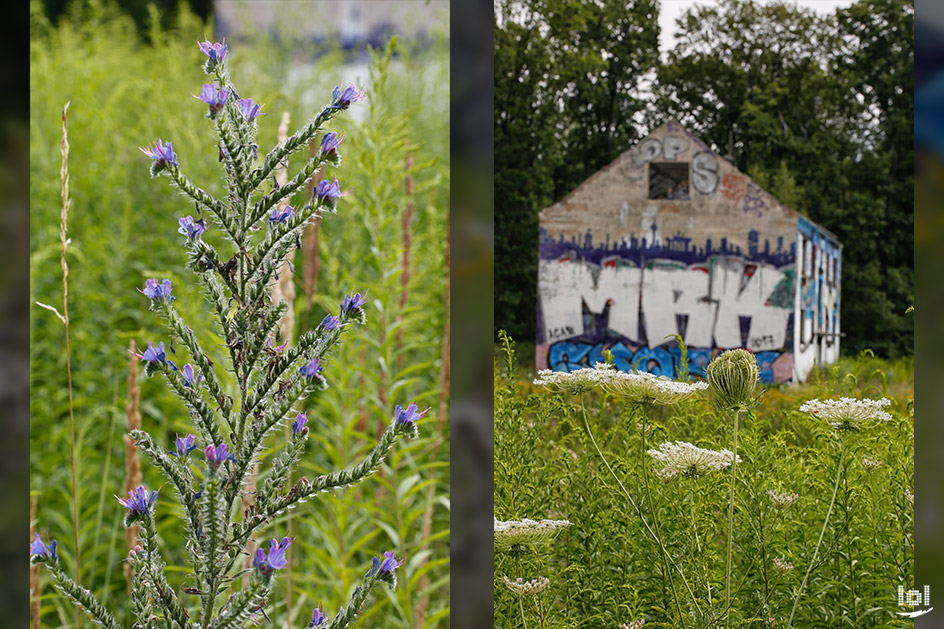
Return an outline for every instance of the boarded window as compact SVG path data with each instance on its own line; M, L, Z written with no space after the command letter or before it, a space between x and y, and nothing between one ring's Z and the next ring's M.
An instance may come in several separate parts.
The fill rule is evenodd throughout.
M649 199L682 200L689 200L689 163L681 163L649 162Z

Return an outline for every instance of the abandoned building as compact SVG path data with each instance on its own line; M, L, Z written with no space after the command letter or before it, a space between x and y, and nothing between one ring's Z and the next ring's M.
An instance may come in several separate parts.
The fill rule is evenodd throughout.
M841 245L833 234L780 203L675 121L670 119L558 202L540 212L537 367L568 371L603 361L606 349L612 352L615 365L622 370L638 369L677 378L683 359L674 335L683 338L690 374L703 377L710 358L724 350L743 347L755 353L763 381L803 381L815 364L831 363L839 357Z

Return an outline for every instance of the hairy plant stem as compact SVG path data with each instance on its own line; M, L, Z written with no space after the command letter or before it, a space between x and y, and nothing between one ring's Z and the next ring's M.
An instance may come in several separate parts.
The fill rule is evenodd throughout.
M737 454L738 421L739 422L740 409L734 409L733 444L733 455L731 469L731 475L728 522L725 594L725 626L730 627L730 613L731 609L730 604L733 539L734 504L735 500Z
M806 573L796 596L787 624L787 629L791 629L794 616L800 599L804 590L810 574L816 562L818 552L827 527L837 494L843 466L843 456L845 452L845 436L840 434L840 453L837 465L836 479L831 499L823 525L812 557L809 563Z
M682 613L673 578L669 574L669 563L677 571L691 598L695 608L701 614L697 601L681 569L671 558L660 537L650 526L643 515L642 511L613 470L597 444L590 429L583 392L579 397L585 429L595 450L607 469L635 510L647 531L660 548L666 575L669 579L674 601L681 621ZM643 434L643 448L644 446L645 424ZM645 465L643 465L643 473L645 478ZM646 481L646 489L648 495L648 485Z

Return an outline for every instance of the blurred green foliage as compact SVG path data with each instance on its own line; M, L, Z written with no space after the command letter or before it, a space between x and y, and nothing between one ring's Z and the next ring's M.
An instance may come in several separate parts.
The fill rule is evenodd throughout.
M784 627L826 515L837 470L839 447L831 427L797 410L802 402L819 397L889 397L894 421L848 437L837 499L819 556L794 619L795 627L907 627L912 623L898 617L897 585L911 586L914 575L914 510L906 494L914 489L913 366L910 361L887 362L865 353L819 372L805 385L763 387L756 412L741 415L735 504L732 627ZM679 621L658 548L595 453L585 431L578 397L553 393L532 384L530 375L519 366L530 357L508 358L507 347L496 354L495 453L495 517L500 520L565 519L573 523L547 548L537 552L495 554L495 627L522 627L520 603L500 579L548 577L551 585L540 596L523 600L528 627L611 627L645 618L647 628L690 626L688 595L673 572L686 620ZM652 497L665 545L682 567L702 610L723 619L729 469L694 479L679 476L667 483L652 474L657 468L643 451L666 441L686 441L711 450L731 449L731 419L702 395L672 407L655 407L644 420L638 408L595 390L585 396L593 436L630 493L643 496L642 465L648 465ZM798 502L783 510L775 509L769 491L799 494ZM795 568L783 576L778 574L773 559L787 560ZM869 473L861 463L864 454L883 463ZM644 421L652 426L644 444L638 425Z
M376 425L390 421L394 405L413 402L434 409L419 425L421 437L397 449L375 478L347 493L325 495L277 520L268 533L283 536L290 516L293 534L291 623L302 625L319 602L333 614L348 598L375 555L392 548L406 558L398 588L371 605L361 617L362 626L435 627L448 618L448 420L440 414L443 331L447 320L445 247L448 200L448 46L443 34L420 54L375 52L370 69L341 66L340 55L321 56L312 66L298 65L288 43L257 35L230 47L231 74L242 95L265 104L258 137L263 151L274 144L282 111L290 112L294 130L327 101L333 86L350 82L363 84L370 99L333 129L346 135L339 178L353 193L321 221L317 291L310 311L300 277L307 261L296 255L296 335L314 326L352 290L368 291L367 326L358 327L325 365L330 389L307 402L312 436L299 473L312 477L357 462L376 441ZM127 552L121 509L113 497L124 483L128 344L166 339L166 333L138 290L149 276L172 280L179 310L219 366L227 361L205 303L187 271L176 219L196 212L162 180L148 177L149 160L136 148L158 138L172 141L183 171L197 184L219 194L222 170L203 104L192 98L206 79L196 41L213 30L182 6L166 30L153 12L144 44L132 20L110 4L77 2L54 27L38 2L31 2L30 169L30 298L63 309L59 249L61 111L67 100L70 151L69 300L82 584L128 621L123 559ZM31 492L38 497L37 530L58 540L66 572L74 575L68 394L63 327L54 314L35 306L31 314ZM142 427L166 445L190 430L185 408L158 379L141 379ZM170 584L178 588L186 582L187 565L173 492L167 487L158 500L157 515ZM44 626L74 627L76 614L43 578L42 617ZM414 186L408 280L402 285L407 176ZM266 613L279 625L286 621L285 577ZM145 485L160 488L163 478L142 460ZM301 165L290 160L290 175Z

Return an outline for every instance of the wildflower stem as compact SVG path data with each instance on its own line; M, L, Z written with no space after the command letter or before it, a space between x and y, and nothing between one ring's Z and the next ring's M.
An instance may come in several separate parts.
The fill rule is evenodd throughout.
M730 604L731 582L733 539L733 528L735 493L737 454L737 448L738 426L740 409L734 409L733 444L733 454L731 466L731 476L729 506L727 551L726 566L725 597L725 625L730 627Z
M94 595L87 589L83 588L65 574L61 569L57 561L46 563L53 575L56 588L65 596L71 599L95 621L106 629L121 629L123 628Z
M520 613L521 613L522 621L524 629L527 629L527 625L526 618L523 605L523 596L520 594L518 594L518 598Z
M837 466L836 478L832 496L822 528L812 557L809 563L806 573L796 596L787 625L787 629L791 629L793 620L798 604L806 585L809 576L815 564L820 546L827 527L837 494L843 466L843 457L845 450L845 440L844 436L840 436L840 454Z
M669 555L660 538L652 529L646 520L640 508L624 486L609 464L596 442L590 429L583 393L580 393L580 402L585 428L592 444L605 466L635 510L647 531L662 551L663 561L667 574L670 562L679 574L688 591L694 605L698 610L698 604L692 591L686 580L680 567L676 565ZM681 621L681 609L675 588L674 579L670 578L670 583L678 612ZM642 434L645 435L645 426Z

